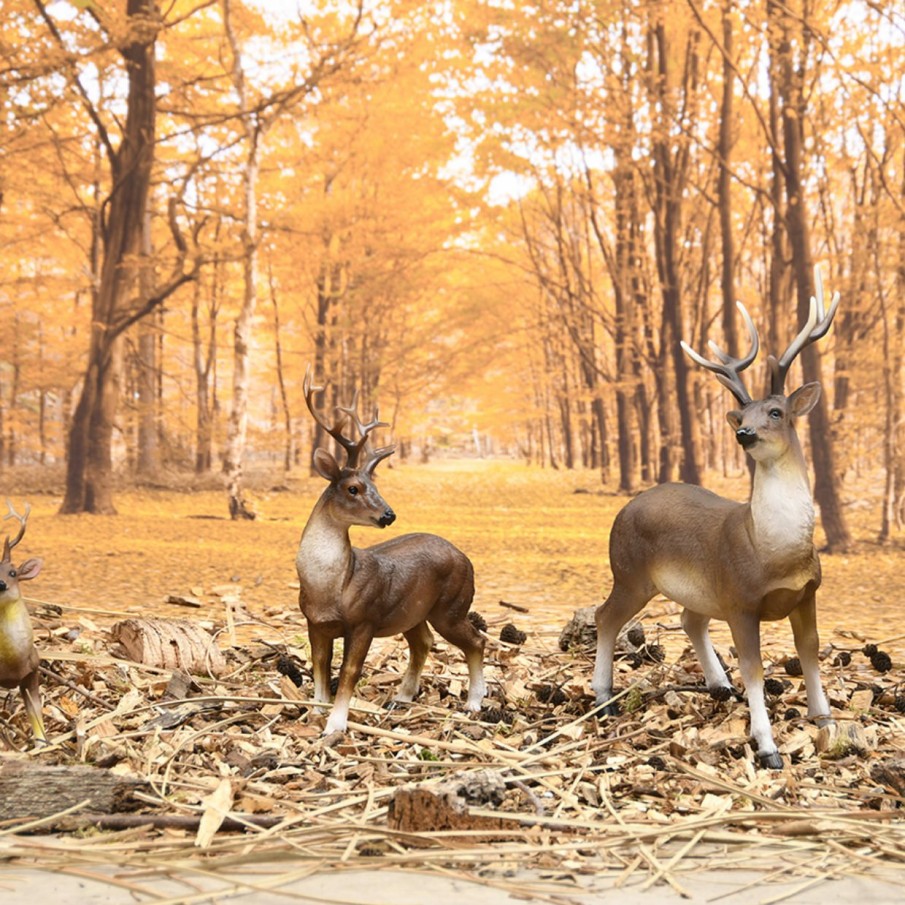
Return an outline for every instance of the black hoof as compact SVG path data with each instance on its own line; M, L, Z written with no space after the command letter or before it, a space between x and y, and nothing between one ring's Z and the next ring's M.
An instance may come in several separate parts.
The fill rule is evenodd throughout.
M614 703L607 703L598 710L599 715L604 716L609 716L613 717L618 716L620 712L619 709L618 704Z
M411 702L400 701L394 700L389 700L384 706L385 709L389 711L398 710L404 709L410 706Z
M783 769L783 763L781 755L775 751L761 754L763 753L757 753L757 761L759 766L764 769L779 770Z

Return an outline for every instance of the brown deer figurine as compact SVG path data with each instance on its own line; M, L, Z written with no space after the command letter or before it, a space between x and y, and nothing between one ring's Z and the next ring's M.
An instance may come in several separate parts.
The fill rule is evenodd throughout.
M394 452L394 446L371 450L367 440L373 430L384 425L376 419L363 425L353 400L352 407L338 407L332 426L318 414L312 398L324 388L312 386L310 368L304 379L305 400L313 417L345 451L346 462L342 467L328 450L316 449L312 461L318 474L329 482L313 510L302 533L296 560L300 584L300 607L307 620L314 678L314 699L319 702L329 701L330 671L334 639L343 638L343 654L335 700L323 735L346 731L350 701L373 639L402 633L408 643L411 658L394 701L412 702L433 638L429 625L464 652L470 677L466 709L478 712L485 693L483 670L484 638L467 617L475 591L471 561L448 540L426 533L406 534L364 549L352 547L348 530L354 525L383 528L395 521L395 514L377 490L374 477L375 466ZM350 421L359 436L345 437L342 429Z
M46 744L39 680L40 657L34 644L31 620L18 583L35 578L42 568L42 559L28 559L17 567L11 561L11 552L24 536L30 508L27 504L23 516L18 515L8 500L9 513L3 519L15 518L20 524L18 533L12 541L8 536L4 539L3 556L0 562L0 688L19 688L36 743Z
M707 626L713 617L727 622L736 648L750 713L750 730L761 766L778 770L783 764L774 741L764 698L760 623L789 617L806 684L809 716L822 725L832 720L819 675L815 593L821 581L820 563L812 540L815 516L807 469L794 422L809 413L818 401L821 385L809 382L787 396L783 386L791 363L805 347L827 333L839 303L835 294L829 312L825 312L822 282L818 271L808 321L780 358L768 356L772 390L764 399L752 400L739 376L755 359L759 345L756 329L743 304L737 303L750 335L750 350L743 359L732 358L711 341L717 361L708 361L682 342L682 348L698 364L716 373L718 380L732 392L741 407L726 415L740 445L754 461L752 489L748 503L731 502L695 485L671 483L650 488L629 502L615 518L610 537L610 561L614 582L611 594L596 612L598 643L592 686L599 705L612 699L613 659L617 633L657 592L683 606L682 623L701 663L707 687L717 695L732 689L713 647ZM613 704L604 708L605 715L617 712Z

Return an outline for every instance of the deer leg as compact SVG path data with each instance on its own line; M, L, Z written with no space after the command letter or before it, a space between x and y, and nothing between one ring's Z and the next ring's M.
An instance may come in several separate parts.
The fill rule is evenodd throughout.
M761 651L759 619L752 616L745 616L733 620L729 623L733 639L739 658L739 665L749 709L750 719L750 733L757 746L757 759L761 766L770 769L782 769L782 760L774 741L765 700L763 666Z
M469 676L469 688L465 707L467 711L476 712L480 710L486 691L486 686L483 673L484 648L485 644L484 638L467 617L467 606L458 621L450 619L448 611L437 613L436 606L430 617L430 622L445 639L462 650L465 657Z
M731 689L732 687L727 675L714 650L709 632L710 617L692 611L688 609L684 609L681 616L682 625L692 644L703 670L707 688L712 692L722 689Z
M320 703L327 703L330 698L330 672L333 649L333 638L308 622L309 641L311 647L312 667L314 686L314 700Z
M796 648L802 668L807 693L808 709L808 716L816 720L818 726L823 726L833 722L829 703L823 689L820 676L818 655L819 643L816 621L816 602L815 595L812 591L801 604L789 614L789 618Z
M344 636L343 658L340 670L338 686L333 708L327 721L323 735L346 731L350 704L355 688L362 674L365 659L373 638L373 634L369 625L355 627Z
M595 666L591 685L594 692L597 705L606 704L613 696L613 661L618 633L628 620L641 611L653 592L645 596L632 591L616 581L608 598L596 611L595 618L597 629L597 644ZM618 714L618 705L610 704L602 709L603 715L613 716Z
M22 695L26 711L33 733L36 744L46 746L47 742L42 713L42 706L39 682L39 673L36 668L21 682L19 687Z
M420 677L429 652L433 642L433 636L426 622L421 622L404 634L409 646L409 661L408 666L397 693L394 698L394 702L411 702L414 698L418 691Z

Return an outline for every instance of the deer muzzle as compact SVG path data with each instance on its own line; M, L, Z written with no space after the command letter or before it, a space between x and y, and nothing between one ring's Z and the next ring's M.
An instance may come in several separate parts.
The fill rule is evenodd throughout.
M381 528L391 525L396 520L396 514L392 509L388 507L383 514L383 515L378 518L377 523Z
M748 449L756 443L759 438L755 429L751 427L744 427L736 430L736 437L737 441L744 449Z

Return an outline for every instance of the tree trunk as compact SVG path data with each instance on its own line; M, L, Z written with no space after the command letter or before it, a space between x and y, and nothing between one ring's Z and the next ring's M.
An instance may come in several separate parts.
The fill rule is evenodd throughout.
M127 14L130 20L129 42L121 49L128 78L128 99L125 125L119 149L108 147L112 184L103 236L103 261L94 303L89 358L81 392L70 430L65 496L60 511L64 513L82 512L115 513L112 496L112 434L121 385L122 353L121 322L133 282L133 271L125 262L139 252L154 152L155 122L155 49L157 22L154 0L127 0Z
M779 92L781 103L782 129L787 205L786 215L797 299L798 323L806 323L814 288L809 220L807 216L802 175L804 164L804 127L806 107L802 82L808 43L805 24L801 24L803 31L793 39L788 31L792 20L787 17L784 10L771 1L768 8L779 31L779 39L775 46L778 57ZM833 435L829 419L826 393L822 393L818 403L810 414L810 429L817 442L811 443L811 454L815 477L814 495L819 508L829 551L840 552L849 549L852 543L841 502ZM821 358L817 343L811 343L801 354L804 381L822 382ZM797 47L803 59L793 60L793 45Z
M256 518L243 496L243 469L247 437L251 331L257 300L256 292L258 243L257 224L257 186L261 133L260 125L248 110L246 99L245 76L240 50L231 26L231 4L225 0L223 6L225 27L233 55L232 77L242 111L241 122L245 130L248 147L243 176L244 214L242 229L243 267L243 296L240 310L235 322L234 333L232 396L223 469L227 482L228 506L232 520Z
M159 423L158 401L157 330L147 317L139 325L137 366L138 446L136 461L136 473L144 477L155 478L160 470ZM147 300L153 293L153 275L150 266L152 252L150 234L150 218L146 215L142 239L142 268L139 278L141 297Z
M17 464L17 458L18 446L17 441L21 426L16 416L18 411L17 399L19 395L21 382L20 329L20 316L17 310L14 317L14 326L13 335L9 341L12 360L12 375L9 398L8 439L6 449L6 461L11 468Z
M223 264L219 255L215 255L212 262L209 292L209 302L207 306L206 343L203 334L201 319L201 303L205 288L201 280L194 285L191 307L191 325L196 394L195 459L195 474L204 474L212 469L213 425L217 409L216 378L218 319L221 293ZM219 238L219 223L215 236L215 243Z
M719 214L722 257L721 266L721 290L723 306L723 333L729 355L738 356L739 343L738 332L738 320L735 308L735 293L734 276L735 258L732 213L731 172L730 163L732 155L733 137L734 65L732 61L733 32L732 25L732 12L734 4L726 2L723 8L723 45L724 49L723 72L718 148L719 160L717 201Z
M674 151L672 132L675 105L668 86L671 68L675 65L674 50L670 45L667 24L659 17L653 25L651 70L656 73L654 97L663 117L657 128L657 137L653 144L653 165L655 220L655 245L662 298L662 339L666 352L664 364L671 363L674 380L675 404L678 411L678 423L666 412L663 427L675 432L665 437L664 456L661 467L661 477L671 477L673 456L681 447L680 478L685 482L699 484L701 479L693 427L693 414L688 387L688 364L680 346L683 327L683 289L680 262L682 208L688 165L688 139L681 139ZM691 33L685 50L684 93L687 101L696 89L696 33ZM661 410L668 402L661 400Z
M274 315L275 352L278 386L285 430L284 449L284 471L288 473L292 466L292 450L293 446L291 413L290 411L284 373L281 338L280 333L281 328L279 306L273 275L272 268L267 272Z
M899 250L899 261L894 285L896 301L891 303L881 289L881 309L884 334L884 360L883 373L886 409L884 444L884 467L885 473L884 492L879 539L881 543L889 543L895 528L901 529L905 520L905 430L905 393L903 389L903 371L905 367L905 216L900 205ZM905 176L903 174L901 199L905 201Z
M234 342L233 395L228 427L227 442L224 461L224 473L227 479L228 502L230 517L234 520L241 518L254 519L255 515L248 506L243 494L243 465L247 438L251 327L257 300L255 287L257 264L255 213L255 181L257 169L257 155L255 151L247 160L246 189L246 222L244 230L243 301L234 326Z

